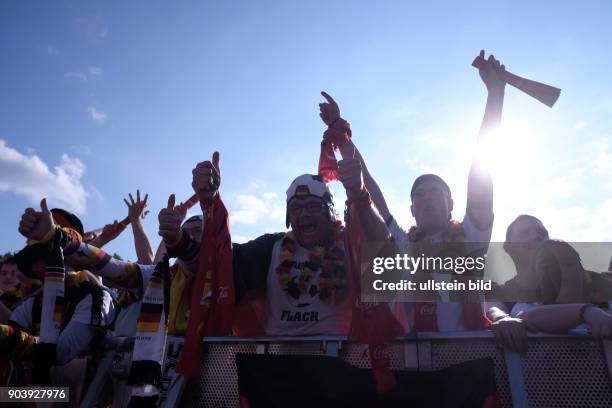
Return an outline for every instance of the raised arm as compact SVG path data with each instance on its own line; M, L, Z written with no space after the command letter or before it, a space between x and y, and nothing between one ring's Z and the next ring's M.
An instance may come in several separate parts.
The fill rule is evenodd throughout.
M145 265L154 264L154 258L152 248L149 240L144 230L143 222L149 211L145 211L147 203L148 195L147 193L142 201L141 199L139 190L137 190L135 202L131 194L129 194L129 202L124 197L124 201L128 208L128 216L132 229L134 238L135 248L138 259L138 263Z
M142 275L150 266L140 266L134 263L121 261L114 258L107 254L101 249L82 242L80 237L76 232L56 226L44 198L41 202L41 211L39 212L31 208L27 208L21 219L19 230L21 234L28 238L30 244L40 243L47 244L53 239L56 233L61 234L60 244L63 250L67 262L91 271L125 288L131 289L140 288L143 282Z
M167 207L161 209L158 216L159 224L159 234L163 239L163 244L170 257L176 257L182 260L186 268L188 273L194 273L197 269L197 259L200 247L195 241L191 239L187 233L181 229L181 225L184 218L184 215L178 206L175 205L175 195L171 194L168 200Z
M91 245L100 248L104 247L108 243L115 239L123 232L125 228L122 224L115 220L112 224L108 224L103 227L101 234L95 237L95 238L88 242Z
M382 192L369 171L362 156L352 140L350 140L349 143L350 147L354 149L355 157L360 160L364 183L367 190L370 193L372 201L382 218L386 222L390 219L391 215Z
M362 228L364 232L366 240L371 241L385 242L389 239L390 235L383 219L376 209L372 204L371 195L364 182L364 177L361 157L357 156L356 150L352 144L348 143L338 147L343 159L338 162L338 172L339 178L346 190L347 202L352 203L356 203ZM339 107L332 97L326 93L322 92L323 96L328 102L320 104L321 116L324 123L331 127L341 127L343 121L339 121L340 117ZM377 186L376 187L378 194L382 197Z
M491 54L488 59L484 61L484 51L481 51L480 56L484 62L479 74L487 89L487 100L483 119L478 138L478 144L483 143L485 138L489 137L500 126L505 88L505 81L501 78L501 74L506 68ZM467 212L476 227L485 228L493 222L493 184L489 170L477 160L473 160L468 179Z
M370 173L362 156L352 140L350 139L346 148L347 152L352 152L351 155L358 159L359 159L365 187L370 194L372 201L381 217L386 221L390 218L390 213L383 195L378 185ZM334 124L340 117L340 113L338 105L327 93L323 92L321 94L326 98L327 102L319 104L320 110L321 111L320 116L325 124L329 126Z

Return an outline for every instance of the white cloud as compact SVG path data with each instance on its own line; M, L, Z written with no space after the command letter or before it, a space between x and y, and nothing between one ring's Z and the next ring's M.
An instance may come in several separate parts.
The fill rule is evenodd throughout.
M259 190L263 188L265 188L266 184L264 181L260 180L254 180L249 183L249 189L254 190Z
M102 68L94 66L90 66L88 70L90 77L97 77L101 75L103 71L102 72Z
M65 79L71 81L73 80L82 82L87 81L87 76L85 73L79 72L67 72L63 75Z
M87 184L87 189L91 192L92 192L95 197L100 201L104 201L104 197L100 190L93 185L91 184Z
M8 146L4 140L0 139L0 192L11 192L25 196L36 206L43 197L47 197L51 205L61 206L78 213L84 213L86 209L86 202L88 194L82 184L81 179L85 171L85 165L79 159L63 154L59 165L52 170L36 155L25 155Z
M579 121L574 124L574 129L579 130L584 128L587 124L585 121Z
M46 49L47 54L50 56L56 56L60 54L59 50L56 46L52 45L48 45Z
M273 200L271 199L276 199L278 196L278 194L274 192L266 192L265 194L264 192L262 196L266 199Z
M94 107L89 107L88 111L89 111L90 114L93 121L99 124L103 124L106 120L107 119L107 115L105 112Z
M99 67L95 66L89 66L86 70L80 71L69 71L64 74L64 78L69 81L74 81L85 82L92 79L95 79L102 75L103 70Z
M592 144L592 152L596 152L592 158L590 163L597 174L601 176L612 176L612 153L609 148L607 140L603 139Z
M237 196L235 200L235 210L231 212L230 217L233 223L238 223L247 224L251 225L266 221L283 221L285 216L285 205L278 198L275 194L265 193L260 195L248 194L242 194Z

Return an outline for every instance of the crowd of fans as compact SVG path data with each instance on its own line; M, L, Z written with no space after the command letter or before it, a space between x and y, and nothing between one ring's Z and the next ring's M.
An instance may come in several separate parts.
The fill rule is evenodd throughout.
M414 255L419 243L490 242L493 223L493 183L489 172L475 160L469 171L466 214L462 221L452 220L453 196L450 186L436 174L423 174L413 182L409 205L417 224L405 230L390 213L382 192L352 139L349 123L341 117L338 104L324 92L325 102L320 104L321 118L327 127L323 140L318 175L305 174L294 179L287 190L287 232L266 234L244 244L230 243L229 219L218 190L221 182L219 153L194 167L192 185L202 212L186 219L186 206L177 205L173 194L158 214L160 243L155 253L142 224L148 213L147 196L126 197L127 221L106 225L99 234L87 233L77 216L65 209L49 209L44 198L39 209L26 208L18 227L28 246L2 258L0 277L0 378L4 385L52 384L52 367L64 365L110 336L136 337L131 377L134 399L156 399L159 383L147 373L159 363L165 335L185 336L185 346L177 370L188 377L199 374L201 338L207 335L270 335L279 336L348 335L377 347L397 335L422 331L492 330L500 344L522 353L528 349L528 331L560 333L583 326L595 337L612 338L612 316L608 308L612 287L610 275L584 270L579 256L568 243L550 239L547 227L535 216L521 214L508 226L504 248L516 266L516 277L494 288L495 296L479 302L454 301L441 294L437 301L363 304L358 301L360 265L369 263L374 256ZM479 71L489 94L478 141L500 125L506 83L501 78L504 67L491 55ZM102 248L122 233L129 223L133 233L137 262L128 262L106 254ZM327 183L336 179L345 187L347 199L344 217L339 216ZM37 367L27 376L14 374L16 364L26 361ZM376 375L378 389L393 386L380 375L384 367ZM343 159L336 162L334 151L338 150ZM376 250L360 251L366 243Z

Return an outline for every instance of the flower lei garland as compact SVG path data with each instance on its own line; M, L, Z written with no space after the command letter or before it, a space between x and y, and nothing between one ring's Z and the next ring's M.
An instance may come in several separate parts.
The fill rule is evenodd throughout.
M347 290L347 278L345 268L345 255L343 245L344 232L338 220L333 229L333 244L327 249L321 246L316 246L309 252L309 259L305 264L297 277L291 276L291 270L294 265L294 258L296 249L295 234L291 231L286 233L282 240L281 245L280 263L276 269L278 276L279 282L284 289L291 297L298 299L301 294L307 292L312 296L318 295L319 299L331 306L335 305L345 297ZM321 268L317 286L309 285L316 276L316 271Z
M443 231L442 236L442 242L446 243L451 242L465 242L465 233L462 225L460 221L454 220L449 220L447 228ZM423 241L423 239L427 238L427 234L423 231L418 229L416 226L412 226L408 233L409 240L412 242L418 242Z
M408 231L408 238L413 244L413 256L426 255L424 256L445 258L449 257L454 258L467 256L473 248L468 245L462 223L456 220L449 220L446 228L442 233L441 240L441 244L435 244L431 242L431 237L414 226Z

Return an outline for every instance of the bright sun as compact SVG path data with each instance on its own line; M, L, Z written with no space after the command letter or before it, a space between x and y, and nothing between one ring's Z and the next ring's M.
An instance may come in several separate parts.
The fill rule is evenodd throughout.
M484 135L478 144L475 159L477 163L490 171L495 181L497 195L499 186L505 189L512 189L519 186L523 180L536 170L535 149L533 145L535 140L534 133L529 127L515 121L504 121L503 125L497 130Z

